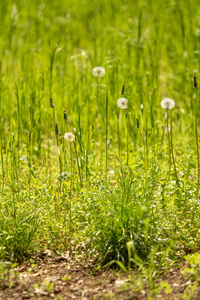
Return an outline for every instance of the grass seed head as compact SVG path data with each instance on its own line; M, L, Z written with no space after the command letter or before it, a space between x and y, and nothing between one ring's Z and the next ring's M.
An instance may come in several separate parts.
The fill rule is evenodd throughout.
M67 113L65 109L63 110L64 116L64 120L67 120Z
M56 107L55 106L53 102L52 98L50 98L50 107L52 108Z
M122 91L120 92L118 92L122 95L126 94L125 91L125 85L122 86Z
M58 130L58 126L59 125L55 124L55 134L58 135L59 131Z
M136 128L140 128L139 121L140 120L136 119L137 123Z
M195 76L194 79L194 88L198 88L197 80Z

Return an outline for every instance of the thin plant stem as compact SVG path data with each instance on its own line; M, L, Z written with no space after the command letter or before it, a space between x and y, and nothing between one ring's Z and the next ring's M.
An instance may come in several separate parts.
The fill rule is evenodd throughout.
M31 127L29 124L28 139L28 147L29 159L28 163L29 167L29 178L28 182L29 186L29 200L30 198L30 191L31 175L31 131L32 133L31 128Z
M51 95L52 93L52 86L53 70L54 60L57 48L57 45L53 50L53 46L50 48L52 48L50 56L50 74L49 89Z
M169 124L169 113L167 108L167 129L168 137L169 151L169 174L168 178L170 179L171 173L171 144L170 139Z
M76 145L75 141L73 141L75 151L77 163L79 174L80 185L82 189L82 181L80 168L78 160L78 156L77 152Z
M58 133L54 133L56 134L57 146L59 159L60 169L60 175L62 172L62 162L61 158L59 145L58 138Z
M127 108L127 166L129 162L129 120L128 107Z
M4 190L5 177L4 166L3 151L2 148L2 141L1 143L1 158L2 172L2 193Z
M57 144L58 154L59 158L60 170L60 175L62 172L62 163L61 158L59 145L58 138L58 132L56 132L56 125L57 127L55 120L55 114L54 107L52 107L53 111L53 115L54 123L55 132Z
M17 84L15 82L16 92L17 103L18 119L18 169L19 167L19 156L20 140L20 118L19 114L20 116L19 105L19 93Z
M90 104L90 99L88 96L88 100L87 104L88 102L87 109L87 138L88 136L87 143L87 151L89 151L90 145L90 117L91 113Z
M120 137L120 128L119 130L120 126L119 128L120 116L120 110L121 110L119 107L118 118L118 146L119 154L119 158L121 169L122 171L122 163L121 152ZM122 91L119 93L123 96L125 93L125 85L122 86Z
M144 149L144 163L146 166L146 153L145 142L140 130L140 128L138 128L141 138Z
M99 132L100 138L100 155L101 159L100 164L100 171L102 175L103 169L103 159L105 152L104 154L103 147L103 135L100 133Z
M176 182L178 183L178 178L176 166L174 154L173 147L173 140L172 135L173 137L172 130L172 112L170 112L170 121L171 125L170 123L171 127L170 125L171 140L171 149L172 159L173 161L175 174L176 178Z
M66 151L64 145L64 135L63 138L63 153L64 153L63 157L63 161L64 171L66 167L67 170L67 164L68 166L66 155ZM68 120L66 111L64 108L64 132L68 132Z
M108 161L108 95L107 93L106 102L106 184L107 182L107 177Z
M97 77L96 82L96 98L98 110L97 108L96 112L96 118L98 118L99 106L99 77Z
M197 163L198 173L197 184L196 197L198 201L199 189L199 181L200 175L199 160L199 148L198 133L198 127L197 116L198 108L197 93L198 95L197 91L197 87L196 90L196 105L195 120L195 128L196 138L197 154Z
M198 113L198 102L197 98L198 94L197 90L198 86L197 84L196 77L194 77L194 87L196 90L196 94L195 92L196 98L195 97L196 103L196 105L195 110L196 108L195 115L195 132L196 138L197 154L197 169L198 167L197 174L198 174L197 181L196 197L196 201L195 205L193 209L192 220L191 219L191 224L193 224L196 210L198 201L199 189L199 179L200 175L199 160L199 149L198 132L198 122L197 120L198 116L197 111Z
M58 211L59 221L61 217L60 208L60 201L59 188L59 180L58 183Z
M53 115L54 125L54 129L56 124L55 119L55 114L54 107L52 107L53 111Z
M69 132L68 131L69 129L68 128L68 124L67 119L64 119L64 127L65 131Z
M88 184L88 180L89 178L88 173L89 175L88 160L88 155L90 148L91 133L90 122L91 109L90 108L90 98L88 95L88 100L87 104L88 102L87 109L87 139L85 155L86 162L85 166L86 180L86 185Z
M97 77L97 91L96 89L97 95L97 103L99 103L99 77Z
M96 113L96 123L97 129L98 127L98 117L100 110L99 95L99 77L97 77L96 80L96 101L98 110L97 108ZM100 131L98 135L99 140L102 140L102 135ZM102 151L101 146L102 148L102 141L101 144L100 151L101 159L101 163L102 161ZM95 160L96 162L96 154L94 158ZM98 154L98 149L97 151L97 156ZM100 168L101 170L103 169L101 168ZM98 129L97 130L98 133Z
M119 128L120 116L120 109L119 107L118 116L118 129L117 127L118 131L118 146L119 156L120 166L121 164L121 152L120 137L120 128L119 130L120 126Z
M69 217L69 230L71 235L71 220L72 216L71 214L72 198L72 148L70 143L70 160L71 160L70 164L71 168L70 181L70 196L69 194L70 198L70 202Z

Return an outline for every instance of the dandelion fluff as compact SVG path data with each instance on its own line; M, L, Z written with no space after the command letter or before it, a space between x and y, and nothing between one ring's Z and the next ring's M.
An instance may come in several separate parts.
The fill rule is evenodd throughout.
M161 106L165 109L172 109L175 105L175 101L169 98L166 98L161 101Z
M92 74L93 72L93 76L98 77L103 77L105 74L105 69L102 67L98 66L94 68L93 67Z
M117 102L118 107L125 110L128 108L128 100L125 98L119 98Z
M74 134L69 132L70 133L65 133L64 137L66 140L67 141L73 142L75 139L75 138Z

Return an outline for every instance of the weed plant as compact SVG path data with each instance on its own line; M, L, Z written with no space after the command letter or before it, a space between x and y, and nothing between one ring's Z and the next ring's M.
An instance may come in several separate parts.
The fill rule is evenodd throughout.
M99 1L38 1L0 1L1 24L0 51L0 151L1 158L0 179L0 256L1 260L21 261L33 252L48 248L61 251L70 250L73 255L83 250L87 257L94 259L97 265L103 265L111 261L117 261L131 267L153 262L159 269L181 257L188 251L194 252L199 250L200 219L199 200L199 159L198 146L199 116L199 90L193 87L193 77L200 78L199 67L200 40L199 7L195 1L133 1L129 0ZM160 105L162 98L171 97L176 103L172 114L166 116ZM118 104L119 93L128 100L128 109L119 112ZM102 78L93 76L93 68L101 66L106 70ZM67 132L74 136L73 144L64 139ZM173 148L169 125L173 132ZM171 170L171 154L175 170Z

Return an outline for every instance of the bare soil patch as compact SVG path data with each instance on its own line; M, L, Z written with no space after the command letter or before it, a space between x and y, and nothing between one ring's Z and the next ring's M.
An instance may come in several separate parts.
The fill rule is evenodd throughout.
M151 292L147 283L145 285L145 277L143 280L144 284L142 288L138 286L134 280L137 274L133 272L127 275L121 271L116 271L108 269L94 272L90 263L85 263L85 261L73 261L68 254L57 256L48 250L44 253L39 254L34 264L26 263L17 268L18 278L10 278L10 283L1 287L0 296L0 300L39 299L83 299L92 299L96 300L103 299L108 299L145 300L151 295L152 299L193 299L200 300L200 286L196 287L195 292L190 292L191 280L181 274L181 270L185 267L185 263L179 268L173 268L167 273L161 275L158 281L164 281L170 284L172 290L168 295L163 289L156 295ZM184 298L184 293L188 288L188 298Z

